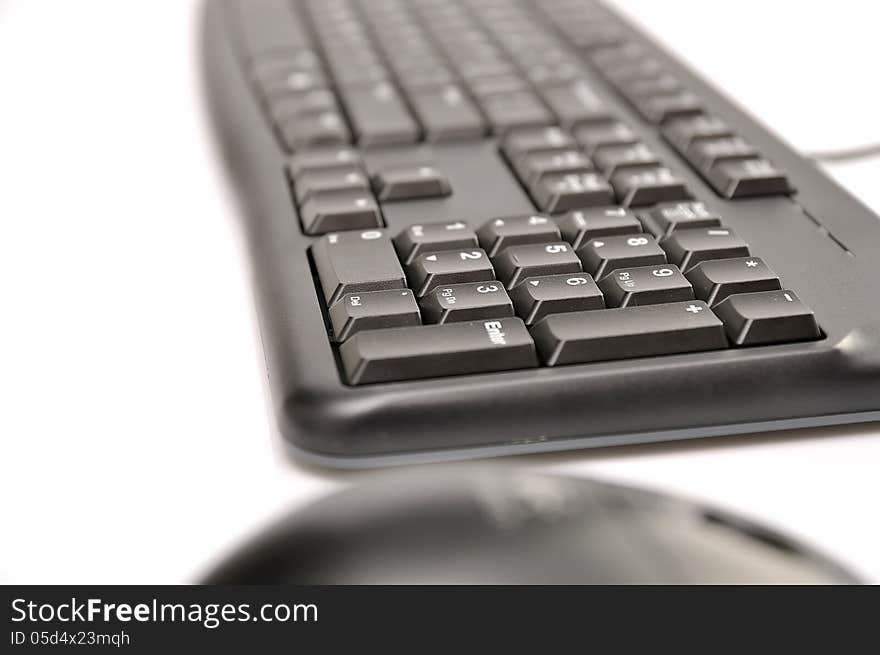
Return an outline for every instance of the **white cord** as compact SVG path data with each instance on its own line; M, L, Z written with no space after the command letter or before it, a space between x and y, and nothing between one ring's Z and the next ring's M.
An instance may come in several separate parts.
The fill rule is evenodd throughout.
M819 162L840 162L864 159L880 156L880 143L874 143L847 149L823 151L805 153L807 157Z

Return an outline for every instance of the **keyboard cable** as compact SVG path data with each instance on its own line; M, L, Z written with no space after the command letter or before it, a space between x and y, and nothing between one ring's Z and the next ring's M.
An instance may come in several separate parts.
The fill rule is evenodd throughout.
M835 150L818 151L805 153L805 156L819 163L828 163L853 161L872 158L880 156L880 142L845 149Z

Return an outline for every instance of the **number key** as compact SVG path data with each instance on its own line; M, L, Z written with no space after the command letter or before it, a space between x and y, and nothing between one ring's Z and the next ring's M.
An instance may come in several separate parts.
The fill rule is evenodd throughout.
M343 295L348 293L405 288L405 276L390 241L382 230L366 230L361 232L330 233L317 241L311 247L312 256L327 304L331 305Z
M393 239L394 245L401 259L407 264L411 263L414 258L423 252L433 252L445 250L474 248L478 246L476 234L462 221L447 222L412 225L401 232Z
M502 284L497 281L492 282L484 282L468 283L437 287L420 302L426 321L433 323L445 323L507 317L514 316L512 303Z
M500 279L505 282L508 288L512 288L525 278L537 276L580 272L582 268L581 262L569 244L562 242L547 244L534 244L515 246L506 249L493 260Z
M618 207L575 210L567 213L557 221L563 238L571 244L577 250L583 242L597 236L626 235L642 232L642 225L638 218L631 211Z
M605 305L602 294L591 276L587 274L563 274L541 277L527 278L509 292L518 313L528 326L551 314L566 312L604 309Z
M672 265L617 269L601 281L600 286L609 306L625 307L686 301L695 299L691 285L676 266Z
M410 287L416 290L420 298L438 286L469 282L480 282L495 279L494 269L485 251L479 249L422 253L407 268L407 276L410 282Z
M531 215L507 218L497 218L489 221L477 230L480 245L488 252L490 256L494 256L508 246L532 243L541 243L557 241L561 238L557 225L549 217L541 215Z
M660 247L653 236L642 234L627 236L620 236L600 237L586 242L577 252L587 272L591 272L595 279L601 279L605 275L617 269L629 267L648 266L667 263L666 254Z

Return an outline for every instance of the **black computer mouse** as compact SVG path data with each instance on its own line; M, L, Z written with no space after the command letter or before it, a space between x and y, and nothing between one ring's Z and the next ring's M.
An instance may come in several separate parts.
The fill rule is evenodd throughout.
M791 583L856 583L858 578L841 567L782 534L748 520L693 502L597 481L502 469L474 468L452 473L419 471L384 475L333 495L289 516L241 549L207 576L205 582L221 584L395 584L399 583L462 584Z

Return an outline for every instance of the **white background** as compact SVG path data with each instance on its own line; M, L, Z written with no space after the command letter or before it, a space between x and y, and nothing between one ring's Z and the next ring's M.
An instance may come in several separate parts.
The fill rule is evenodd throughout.
M207 129L195 58L197 29L195 5L177 0L146 2L8 0L0 5L0 226L0 583L150 583L191 581L231 546L285 509L372 474L342 474L307 468L284 459L270 418L239 221ZM856 0L827 3L632 1L622 4L800 149L842 147L880 140L875 4ZM768 521L805 538L875 580L880 580L880 529L876 526L879 491L880 429L875 425L691 443L521 458L517 464L631 482L706 499ZM869 161L833 168L834 174L875 208L880 207L880 163Z

